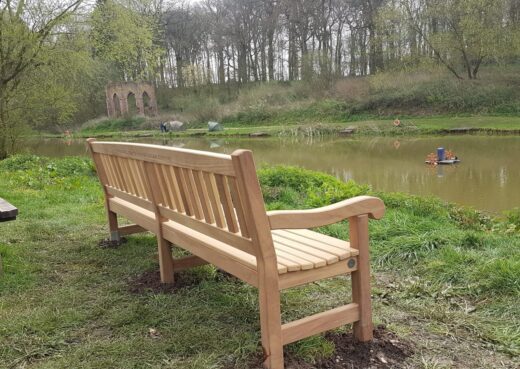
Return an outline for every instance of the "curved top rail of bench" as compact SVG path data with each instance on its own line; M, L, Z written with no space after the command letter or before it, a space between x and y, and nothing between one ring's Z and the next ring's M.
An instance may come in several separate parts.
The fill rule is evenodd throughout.
M117 156L162 164L170 165L204 171L210 170L211 172L234 177L235 171L230 155L215 153L203 152L194 150L170 147L163 147L155 145L123 142L101 142L94 139L87 139L88 142L93 152L98 153Z

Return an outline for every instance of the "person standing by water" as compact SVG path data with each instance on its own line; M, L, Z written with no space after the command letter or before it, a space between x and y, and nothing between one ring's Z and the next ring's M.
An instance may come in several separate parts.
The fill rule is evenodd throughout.
M168 130L165 122L161 122L160 124L160 128L161 132L168 132Z

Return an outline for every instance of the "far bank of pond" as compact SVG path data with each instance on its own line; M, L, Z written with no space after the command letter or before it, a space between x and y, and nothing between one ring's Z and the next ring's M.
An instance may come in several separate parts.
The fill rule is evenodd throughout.
M239 148L252 150L258 165L262 163L295 165L332 174L345 181L350 179L371 185L375 190L403 192L425 196L435 195L445 200L493 212L498 212L520 206L520 136L459 136L384 138L352 138L332 137L310 138L180 138L169 139L147 138L133 139L135 141L227 153ZM22 150L40 155L51 156L88 155L84 140L37 139L25 142ZM424 163L424 158L438 147L444 147L453 151L462 159L462 163L452 166L429 166Z

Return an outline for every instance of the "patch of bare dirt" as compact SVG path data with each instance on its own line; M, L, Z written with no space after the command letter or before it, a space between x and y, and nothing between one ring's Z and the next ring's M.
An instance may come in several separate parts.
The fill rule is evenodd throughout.
M191 273L188 271L174 274L174 284L165 284L161 283L159 270L150 270L128 280L128 290L132 293L136 294L151 293L172 293L179 289L191 287L198 285L202 281L207 279L195 273ZM235 281L239 281L236 277L224 271L218 270L215 276L215 280L230 282Z
M400 340L393 332L388 331L384 325L380 325L374 329L374 339L370 342L363 343L356 340L352 333L343 333L339 334L330 332L325 335L326 339L334 343L335 347L335 352L331 358L320 360L315 364L312 365L296 361L290 357L287 357L286 364L287 369L294 369L298 368L305 369L309 368L322 369L376 369L399 368L404 361L413 354L413 350L410 344Z
M370 342L364 343L356 341L351 333L344 333L340 334L328 333L324 336L335 344L335 353L333 357L320 363L319 368L333 369L348 368L394 368L399 367L402 362L413 354L413 350L410 344L399 339L396 334L387 330L384 325L379 325L374 331L374 339Z
M364 343L356 341L352 333L328 333L324 336L335 345L335 351L331 358L318 360L315 364L311 364L295 357L290 352L285 352L284 356L286 369L379 369L404 368L403 364L406 359L414 354L411 344L401 340L392 332L388 331L384 325L380 325L374 329L374 339L370 342ZM262 368L261 358L257 357L248 367L256 369ZM225 369L234 369L235 365L230 363L224 366Z
M160 272L159 270L150 270L152 271L147 271L135 277L128 280L128 290L132 293L136 294L151 293L170 293L182 288L194 286L200 283L201 279L189 273L175 273L174 278L174 284L169 284L161 283Z
M102 248L116 248L127 242L127 239L123 237L121 237L119 241L115 241L108 239L103 239L98 242L98 246Z

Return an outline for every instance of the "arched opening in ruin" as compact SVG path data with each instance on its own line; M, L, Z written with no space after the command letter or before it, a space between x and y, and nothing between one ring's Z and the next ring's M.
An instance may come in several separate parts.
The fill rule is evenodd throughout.
M134 82L118 82L116 83L109 83L105 89L106 93L107 111L108 115L113 118L116 117L123 116L127 117L137 115L143 116L144 115L153 116L157 115L157 104L154 87L151 83L145 82L138 83Z
M118 117L121 116L121 111L120 100L117 94L115 93L114 93L112 98L113 102L114 112L114 117Z
M153 115L152 114L152 108L150 102L150 98L147 92L143 92L142 97L143 103L144 115L149 116Z
M136 97L134 93L132 92L130 92L127 96L128 113L127 111L128 116L134 116L138 114L138 109L136 103Z

